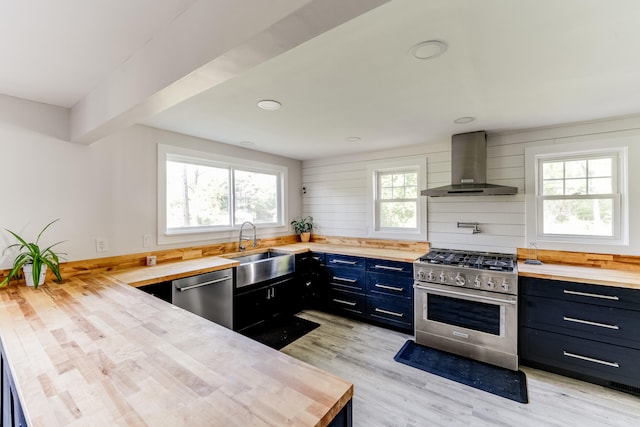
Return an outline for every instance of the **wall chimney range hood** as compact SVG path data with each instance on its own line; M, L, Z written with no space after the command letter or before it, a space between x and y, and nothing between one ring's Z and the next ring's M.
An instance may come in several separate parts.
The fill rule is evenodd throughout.
M434 197L457 196L475 196L508 195L518 194L517 187L504 186L486 183L486 166L487 162L486 149L486 134L484 130L475 132L453 135L451 143L452 185L434 188L421 191L421 195Z

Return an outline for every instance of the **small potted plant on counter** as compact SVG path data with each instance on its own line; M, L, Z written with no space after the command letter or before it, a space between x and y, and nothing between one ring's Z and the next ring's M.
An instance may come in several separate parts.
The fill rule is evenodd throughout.
M303 217L298 217L290 222L293 227L294 231L300 235L301 242L308 242L310 239L311 230L313 229L313 219L311 216Z
M39 245L39 241L45 230L58 220L56 219L45 226L38 235L34 243L29 243L23 238L16 233L7 229L19 242L8 246L3 253L12 248L18 247L18 253L14 259L13 266L5 279L0 283L0 287L7 285L13 277L19 276L21 269L27 285L36 287L44 283L47 268L51 269L58 282L62 281L59 263L59 257L62 253L54 252L52 248L63 242L59 242L42 249Z

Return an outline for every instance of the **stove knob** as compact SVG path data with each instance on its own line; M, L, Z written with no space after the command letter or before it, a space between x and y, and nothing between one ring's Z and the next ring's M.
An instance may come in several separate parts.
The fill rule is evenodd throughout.
M466 282L465 276L460 273L458 273L455 278L455 284L458 286L465 286Z
M508 292L510 289L510 282L509 284L508 280L504 279L501 285L501 289L506 292Z
M473 282L473 283L476 288L480 288L482 284L482 283L479 276L476 276Z
M422 270L420 270L417 272L417 276L418 280L425 280L426 278L426 273Z
M495 287L495 283L493 278L489 278L486 284L488 289L494 289Z
M436 278L434 273L432 272L434 271L430 271L427 276L427 280L432 282L435 281Z
M447 277L443 271L439 276L439 279L440 283L446 283L447 281Z

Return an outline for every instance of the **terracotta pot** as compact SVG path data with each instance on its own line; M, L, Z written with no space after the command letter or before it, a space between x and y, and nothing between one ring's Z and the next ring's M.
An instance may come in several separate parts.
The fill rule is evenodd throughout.
M300 234L300 238L301 242L309 242L311 233L309 232L304 232Z

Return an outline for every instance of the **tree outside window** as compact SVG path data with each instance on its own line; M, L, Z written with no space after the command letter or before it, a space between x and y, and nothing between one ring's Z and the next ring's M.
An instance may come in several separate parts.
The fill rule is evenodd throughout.
M567 235L613 237L615 233L615 219L618 202L615 155L609 154L592 157L546 159L540 162L539 198L542 210L542 233L546 235Z
M418 172L414 170L402 170L400 171L377 172L377 215L378 229L390 228L409 229L418 229Z

